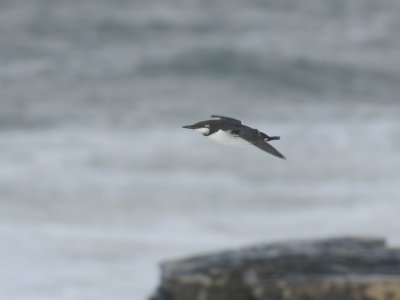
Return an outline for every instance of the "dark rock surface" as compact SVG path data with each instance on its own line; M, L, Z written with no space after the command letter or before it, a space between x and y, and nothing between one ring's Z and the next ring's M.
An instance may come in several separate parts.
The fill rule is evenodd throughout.
M162 275L160 287L150 299L155 300L276 300L284 299L289 300L293 299L306 300L316 299L321 300L378 300L400 300L400 249L391 249L386 247L384 240L378 239L337 238L323 240L269 244L222 252L162 263Z

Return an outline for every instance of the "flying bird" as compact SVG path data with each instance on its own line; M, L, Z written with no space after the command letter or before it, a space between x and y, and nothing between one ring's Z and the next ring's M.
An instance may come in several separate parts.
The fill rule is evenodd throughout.
M280 136L270 136L258 130L242 124L241 121L233 118L217 115L212 115L211 117L216 119L207 120L198 122L192 125L183 126L183 128L192 129L197 131L208 137L218 143L225 145L229 145L233 146L238 145L253 145L266 152L282 159L286 157L267 142L275 140L279 140Z

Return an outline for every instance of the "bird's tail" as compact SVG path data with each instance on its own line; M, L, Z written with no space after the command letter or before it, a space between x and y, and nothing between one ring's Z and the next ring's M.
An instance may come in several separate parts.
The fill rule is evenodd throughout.
M280 140L280 136L274 136L270 137L267 137L267 141L278 140Z
M264 140L269 141L275 140L279 140L281 138L278 136L272 136L272 137L262 132L257 131L259 132L258 133Z

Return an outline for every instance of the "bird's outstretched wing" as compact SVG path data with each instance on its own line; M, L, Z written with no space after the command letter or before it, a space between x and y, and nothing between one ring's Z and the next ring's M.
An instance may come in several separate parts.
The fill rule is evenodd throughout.
M262 140L260 140L256 142L258 143L252 143L256 146L262 150L282 159L286 159L287 158L283 155L276 149L268 143Z
M220 118L220 119L228 121L234 123L241 124L243 123L239 120L229 117L222 116L218 115L213 115L210 117L215 118Z
M264 139L261 134L262 133L257 130L254 129L250 131L248 130L241 130L237 131L238 135L243 139L257 147L262 150L270 154L280 158L282 159L286 159L284 155L283 155L276 149L267 142Z

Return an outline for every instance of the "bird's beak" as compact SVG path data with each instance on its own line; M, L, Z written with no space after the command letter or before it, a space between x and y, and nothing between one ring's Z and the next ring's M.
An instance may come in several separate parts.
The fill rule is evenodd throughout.
M182 128L193 129L194 129L194 125L185 125L187 126L182 126Z

